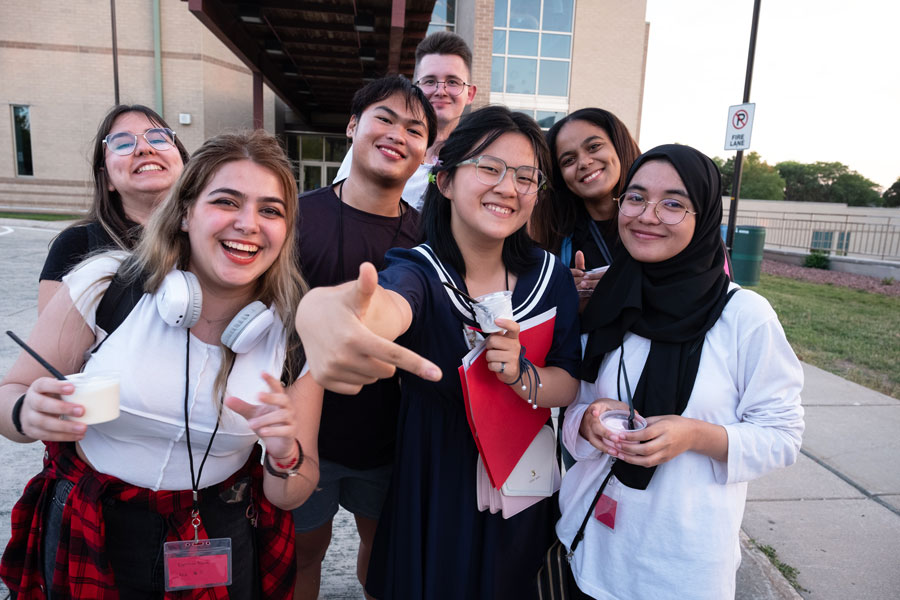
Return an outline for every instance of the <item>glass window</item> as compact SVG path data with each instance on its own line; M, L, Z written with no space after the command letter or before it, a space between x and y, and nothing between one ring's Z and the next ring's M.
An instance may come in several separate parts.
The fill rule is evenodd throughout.
M551 34L541 34L541 57L554 58L570 58L571 36L567 35Z
M538 56L538 34L515 31L509 31L509 41L508 54L513 55Z
M303 165L303 172L302 191L304 192L314 190L322 187L322 169L321 165Z
M544 0L543 11L543 21L542 28L545 30L572 32L573 10L573 0Z
M34 176L32 157L31 142L30 109L28 106L12 106L14 126L15 151L17 170L17 174L23 176Z
M566 113L562 112L542 111L536 111L536 120L542 129L549 129L554 124L565 116Z
M342 162L348 150L348 145L347 138L333 137L327 137L325 140L325 161L330 162ZM330 177L327 181L331 181Z
M512 58L507 59L507 73L506 92L512 93L535 94L536 90L537 61L532 59Z
M568 79L569 63L562 61L554 61L540 60L540 71L539 94L543 95L566 96L568 92Z
M492 50L494 54L506 54L506 31L504 30L494 29L493 46L493 50Z
M504 69L505 59L501 56L493 56L492 61L491 91L498 92L503 92L504 88Z
M334 180L337 175L339 170L339 166L327 166L326 169L326 181L330 182L334 181Z
M494 21L494 27L507 27L507 0L495 0Z
M455 14L456 4L456 0L437 0L434 4L431 20L427 30L427 35L439 31L454 31L456 22Z
M322 161L324 157L324 141L322 136L312 135L303 135L301 138L302 142L301 147L302 152L300 157L304 160L315 160Z
M510 14L509 27L512 28L538 30L540 26L540 10L541 0L510 0Z

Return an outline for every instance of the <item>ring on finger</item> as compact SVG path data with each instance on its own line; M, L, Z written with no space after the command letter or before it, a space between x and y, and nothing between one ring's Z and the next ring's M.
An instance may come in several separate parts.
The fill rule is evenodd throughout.
M506 364L505 362L501 362L500 364L500 368L499 373L504 373Z

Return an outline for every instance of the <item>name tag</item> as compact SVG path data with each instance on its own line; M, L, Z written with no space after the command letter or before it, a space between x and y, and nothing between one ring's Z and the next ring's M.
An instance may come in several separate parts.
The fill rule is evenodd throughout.
M204 540L168 542L164 544L164 563L166 587L167 592L172 591L230 585L232 581L231 538L217 538Z

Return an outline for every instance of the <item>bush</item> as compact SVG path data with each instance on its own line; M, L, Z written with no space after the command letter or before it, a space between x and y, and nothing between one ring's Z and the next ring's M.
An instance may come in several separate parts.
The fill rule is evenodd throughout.
M830 260L827 252L822 250L814 250L810 250L810 254L804 259L804 267L828 270L830 267Z

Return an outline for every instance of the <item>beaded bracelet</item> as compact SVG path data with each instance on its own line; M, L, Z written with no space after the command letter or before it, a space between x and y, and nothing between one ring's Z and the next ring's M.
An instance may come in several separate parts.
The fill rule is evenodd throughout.
M537 401L538 390L542 388L542 385L537 367L531 361L525 357L526 349L523 345L520 350L519 363L519 374L516 380L506 384L510 386L522 382L521 390L528 390L526 401L536 410L538 408ZM527 386L525 381L527 378Z

